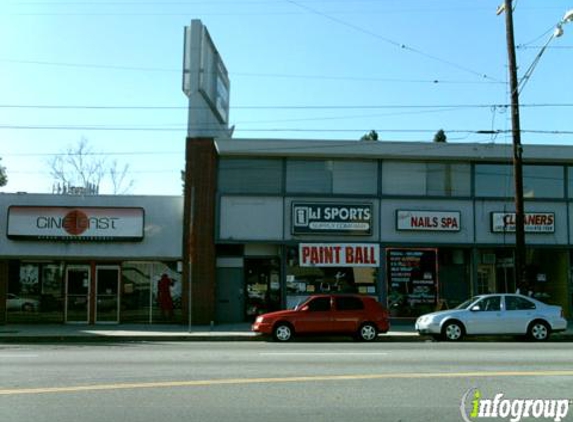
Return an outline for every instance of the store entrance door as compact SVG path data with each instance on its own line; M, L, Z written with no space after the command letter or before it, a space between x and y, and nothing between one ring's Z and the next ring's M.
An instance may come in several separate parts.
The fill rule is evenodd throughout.
M119 296L120 270L118 266L96 266L96 296L95 319L96 323L119 323Z
M217 297L216 311L217 323L235 323L244 321L244 289L243 268L217 268L217 274L216 299Z
M66 285L65 308L65 321L68 323L88 323L89 319L90 276L90 267L86 265L84 266L70 266L66 268Z

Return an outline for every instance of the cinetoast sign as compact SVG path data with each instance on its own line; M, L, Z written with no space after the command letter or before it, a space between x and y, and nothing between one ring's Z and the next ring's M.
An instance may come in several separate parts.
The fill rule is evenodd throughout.
M73 207L11 206L8 210L7 236L12 239L64 240L71 241L135 241L143 239L144 233L144 210L140 208Z
M372 204L346 203L342 204L324 203L292 202L292 234L337 234L360 235L371 235L372 231Z

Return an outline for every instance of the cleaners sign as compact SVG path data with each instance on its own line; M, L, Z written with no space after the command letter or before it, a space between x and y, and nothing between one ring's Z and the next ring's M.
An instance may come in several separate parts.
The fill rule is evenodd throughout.
M144 210L139 208L65 207L10 206L8 212L8 229L7 234L9 238L22 239L69 240L97 240L102 241L117 240L121 241L130 240L143 240L144 220Z
M417 211L397 210L397 230L410 231L441 231L456 232L461 230L461 221L460 212L428 211Z
M320 203L292 203L292 230L293 234L316 234L314 233L329 234L370 235L372 227L372 204L342 204Z
M314 243L312 244L304 243L299 245L299 266L304 267L380 267L379 259L380 253L380 249L378 244L322 244Z
M543 213L524 213L524 231L528 233L555 233L555 214L550 212L545 212ZM516 225L516 217L515 213L492 212L491 216L492 220L492 232L497 233L514 233Z

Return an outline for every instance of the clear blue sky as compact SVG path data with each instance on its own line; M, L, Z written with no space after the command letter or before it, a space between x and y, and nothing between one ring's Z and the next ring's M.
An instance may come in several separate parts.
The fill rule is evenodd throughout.
M430 142L438 129L444 128L450 142L511 143L509 134L487 135L476 131L510 129L509 114L502 105L508 105L507 58L504 17L494 13L502 0L193 0L182 1L90 0L3 0L0 10L0 156L9 176L9 184L0 191L50 192L52 185L46 160L86 137L93 150L130 165L130 176L136 181L131 194L179 194L187 118L187 99L181 91L181 74L183 27L193 19L201 19L208 29L228 69L231 81L231 124L236 125L236 138L356 139L375 128L383 140ZM520 96L523 143L573 144L573 100L570 87L573 65L573 24L569 24L562 38L553 40ZM515 0L515 34L520 75L524 73L567 10L573 9L572 0Z

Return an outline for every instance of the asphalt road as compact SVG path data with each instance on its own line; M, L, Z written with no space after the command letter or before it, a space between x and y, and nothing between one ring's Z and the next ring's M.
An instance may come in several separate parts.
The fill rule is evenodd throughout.
M0 421L62 422L121 421L129 422L214 421L329 421L405 421L463 421L461 406L464 398L464 414L468 416L477 390L485 400L502 393L499 401L510 407L510 399L566 399L565 420L573 420L573 360L571 343L473 342L457 344L427 342L421 343L306 342L282 344L260 342L126 343L35 345L0 345ZM483 420L510 420L511 414L505 418ZM557 420L543 417L538 420Z

